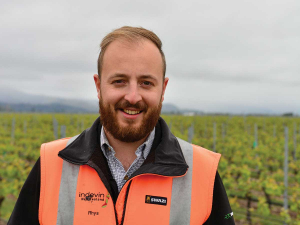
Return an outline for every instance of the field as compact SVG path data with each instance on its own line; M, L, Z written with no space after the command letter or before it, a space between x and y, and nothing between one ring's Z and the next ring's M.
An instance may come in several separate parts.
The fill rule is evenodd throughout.
M296 224L300 225L300 118L290 117L202 116L190 116L162 115L174 135L211 150L221 153L222 155L218 170L221 176L232 206L237 224ZM39 150L41 143L48 142L63 136L74 136L90 126L98 115L58 114L0 114L0 218L7 221L12 211L20 190L33 165L39 156ZM288 154L285 162L285 149L288 149Z

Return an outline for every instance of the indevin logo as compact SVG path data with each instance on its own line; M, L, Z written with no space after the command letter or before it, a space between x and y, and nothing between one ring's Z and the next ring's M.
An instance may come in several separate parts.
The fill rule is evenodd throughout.
M86 193L79 192L79 197L80 197L82 201L87 201L91 202L96 201L104 201L104 197L105 195L99 192L97 193L88 192Z

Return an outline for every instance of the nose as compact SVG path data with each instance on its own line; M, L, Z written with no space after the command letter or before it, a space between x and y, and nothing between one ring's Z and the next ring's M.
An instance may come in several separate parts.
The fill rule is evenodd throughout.
M135 104L140 101L142 100L142 96L140 95L137 84L131 84L128 88L127 92L124 98L126 100L131 104Z

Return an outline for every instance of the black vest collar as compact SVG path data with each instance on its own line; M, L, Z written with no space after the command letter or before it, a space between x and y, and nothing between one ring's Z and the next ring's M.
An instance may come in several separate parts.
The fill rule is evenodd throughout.
M154 160L146 160L142 167L136 171L133 175L138 175L144 173L152 173L167 176L181 176L185 174L187 170L188 166L185 161L182 151L178 142L176 138L170 131L165 121L161 117L156 126L156 133L153 145L151 150L152 154ZM90 159L95 151L101 151L100 146L100 137L101 127L100 118L98 117L91 127L82 132L73 142L64 149L60 151L58 155L63 159L71 163L81 165L87 164Z

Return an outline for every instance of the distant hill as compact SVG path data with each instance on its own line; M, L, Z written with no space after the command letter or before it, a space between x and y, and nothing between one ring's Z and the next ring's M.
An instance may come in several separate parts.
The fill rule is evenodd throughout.
M161 112L164 114L173 114L180 113L180 109L176 106L174 104L168 103L163 103Z
M16 104L0 103L0 111L13 112L30 112L47 113L45 112L52 113L97 113L97 111L74 106L66 105L58 103L42 104L22 104L24 103Z
M0 111L13 112L35 112L44 113L48 112L51 113L55 112L60 113L98 113L99 110L98 101L77 99L70 99L58 98L40 95L36 95L24 93L10 88L6 88L2 87L0 90ZM175 105L170 103L163 103L162 109L162 113L167 114L179 114L184 112Z
M1 87L0 90L0 111L30 112L53 112L76 113L98 113L98 102L92 100L70 99L58 98L40 95L36 95L24 93L10 88L5 88Z

